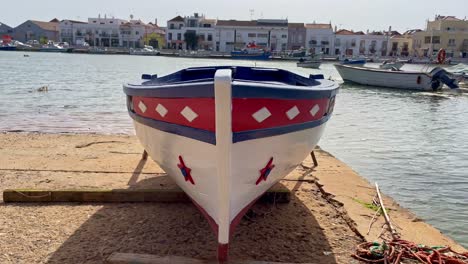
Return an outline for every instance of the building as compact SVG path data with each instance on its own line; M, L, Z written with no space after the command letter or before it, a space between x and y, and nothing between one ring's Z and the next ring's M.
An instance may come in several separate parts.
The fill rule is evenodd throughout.
M308 51L312 54L317 54L321 53L325 55L329 55L332 54L334 45L334 32L332 28L331 24L320 24L313 22L315 23L305 25L306 33L306 47Z
M441 49L445 49L448 57L461 58L459 57L468 58L468 19L460 19L453 16L443 16L437 15L433 21L427 21L426 29L423 31L415 32L413 35L413 43L415 55L420 57L425 56L433 56Z
M208 19L203 15L200 16L198 13L194 13L194 15L185 17L177 16L167 22L166 37L167 48L172 49L191 49L193 50L198 49L213 50L215 46L214 38L216 21L215 19Z
M86 22L65 19L59 22L59 33L61 42L66 42L72 45L82 45L90 40L91 36L91 31L87 28L88 23Z
M0 22L0 38L4 35L11 35L13 32L13 28L7 25Z
M235 49L239 49L243 48L250 43L255 43L256 45L272 51L285 51L288 47L288 20L278 19L260 19L258 20L245 21L237 20L218 20L216 24L216 50L223 52L230 52Z
M75 45L85 45L87 42L90 46L139 48L146 44L152 45L155 47L162 47L164 44L164 31L155 24L152 23L146 24L140 20L128 20L114 18L110 18L98 16L98 18L89 18L87 22L71 20L63 20L59 22L60 40Z
M288 23L288 42L287 49L290 50L296 50L307 47L306 46L306 29L304 25L304 23Z
M43 43L45 43L50 40L51 41L59 41L60 37L59 36L59 22L56 18L48 22L32 20L28 20L13 29L13 39L17 40L21 42L26 42L29 40L37 40Z
M401 34L397 32L391 32L391 35L389 45L389 50L388 55L391 56L405 57L414 55L413 41L413 37L414 33L422 31L418 29L414 29L412 30L408 30L402 34Z
M387 56L389 36L381 32L371 32L366 34L362 31L356 32L344 29L342 29L335 32L334 54L340 57L351 56Z
M342 29L335 32L334 50L334 54L341 57L348 56L355 56L359 54L359 49L358 44L364 34L363 32L355 32L351 30Z

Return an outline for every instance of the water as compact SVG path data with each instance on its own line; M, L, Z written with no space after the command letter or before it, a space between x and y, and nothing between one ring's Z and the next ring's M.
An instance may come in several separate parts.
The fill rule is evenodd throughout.
M334 114L320 143L323 148L336 156L372 182L378 181L383 191L396 199L399 203L462 244L468 246L468 131L468 94L455 94L447 92L437 94L373 88L354 85L343 85L337 100ZM31 57L24 57L22 52L0 52L0 131L82 132L121 133L133 134L133 127L127 114L122 86L124 82L138 79L142 73L154 73L164 75L185 67L215 65L235 65L280 67L305 75L312 73L322 73L328 78L341 79L332 64L323 64L319 70L297 68L294 62L264 62L113 55L56 54L50 53L28 53ZM47 84L50 92L42 93L36 90ZM417 67L410 65L403 67Z

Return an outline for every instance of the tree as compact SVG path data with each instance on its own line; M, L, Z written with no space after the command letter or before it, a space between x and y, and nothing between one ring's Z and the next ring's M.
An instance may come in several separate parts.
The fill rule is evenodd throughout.
M40 37L40 41L39 39L40 44L47 44L48 42L48 38L44 36Z
M149 45L159 49L160 48L164 47L166 45L165 43L165 39L163 35L159 34L152 32L154 33L147 34L145 35L144 40L145 45Z
M192 49L192 50L196 49L198 42L198 38L195 31L188 31L184 33L184 38L188 49Z

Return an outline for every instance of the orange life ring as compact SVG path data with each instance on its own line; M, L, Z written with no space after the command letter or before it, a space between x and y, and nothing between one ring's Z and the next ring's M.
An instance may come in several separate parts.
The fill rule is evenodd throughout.
M444 49L441 49L438 51L437 58L439 64L444 64L446 57L446 51Z

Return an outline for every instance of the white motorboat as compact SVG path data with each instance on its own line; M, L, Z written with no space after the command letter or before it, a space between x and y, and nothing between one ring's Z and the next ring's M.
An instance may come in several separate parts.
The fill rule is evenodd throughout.
M129 54L132 55L138 55L153 56L160 55L160 53L156 48L155 50L152 46L146 45L145 44L144 48L138 49L130 49Z
M443 69L438 67L429 72L413 71L388 70L359 66L355 66L339 64L335 64L335 66L343 80L365 85L403 89L409 89L431 91L440 90L444 83L451 88L459 88L456 79Z
M338 85L331 81L312 75L308 78L280 69L232 66L190 68L159 78L155 75L143 75L144 80L140 83L124 85L128 111L133 120L137 136L146 151L186 193L205 216L216 234L218 242L218 261L223 262L227 261L229 243L235 228L247 211L259 197L301 163L317 144L333 111Z
M311 68L318 69L320 67L321 63L321 61L319 60L305 60L297 62L297 66L300 67L307 68Z

